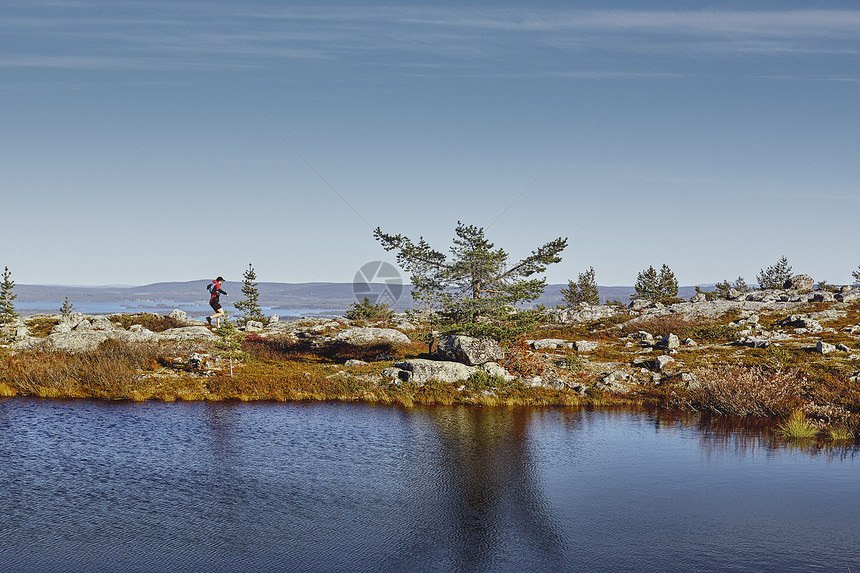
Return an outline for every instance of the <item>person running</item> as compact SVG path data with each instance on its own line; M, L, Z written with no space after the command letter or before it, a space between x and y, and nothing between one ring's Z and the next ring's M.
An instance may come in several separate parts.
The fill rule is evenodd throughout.
M223 277L219 276L207 286L207 290L211 293L209 304L216 313L211 316L206 317L207 322L210 326L212 323L212 319L216 319L216 327L220 327L220 318L226 314L220 303L220 295L222 294L228 297L228 294L220 288L224 281Z

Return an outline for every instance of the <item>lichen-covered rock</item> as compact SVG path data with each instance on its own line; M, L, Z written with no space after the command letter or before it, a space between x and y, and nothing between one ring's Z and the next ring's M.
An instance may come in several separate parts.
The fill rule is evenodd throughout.
M666 335L661 339L657 345L658 348L669 349L667 350L678 349L680 346L680 341L678 336L672 333Z
M474 366L488 362L504 359L504 353L497 341L486 338L476 338L460 335L449 335L440 337L437 350L437 354L444 358L457 361L470 366Z
M535 340L530 343L531 347L536 350L540 350L555 349L559 348L564 347L565 341L561 339L538 339L540 340Z
M815 348L815 351L822 354L828 354L836 351L836 346L832 344L821 341L818 341Z
M783 288L790 290L807 291L811 290L815 282L811 276L804 274L800 274L792 277L785 281Z
M382 343L389 343L397 345L410 343L408 336L396 329L384 328L360 327L352 327L337 333L334 337L334 341L345 342L353 345L360 346Z
M451 383L467 379L478 369L473 366L468 366L458 362L429 360L425 359L411 359L395 363L395 367L408 374L398 373L399 379L419 385L423 385L430 380L437 380L441 382Z
M187 313L184 311L178 309L174 309L168 316L173 319L181 321L185 321L187 318Z
M590 352L596 350L599 346L598 342L581 340L574 342L574 347L577 352Z
M181 327L166 330L158 334L162 339L169 340L176 340L180 341L202 339L213 339L217 337L210 329L204 326L190 326L188 327Z

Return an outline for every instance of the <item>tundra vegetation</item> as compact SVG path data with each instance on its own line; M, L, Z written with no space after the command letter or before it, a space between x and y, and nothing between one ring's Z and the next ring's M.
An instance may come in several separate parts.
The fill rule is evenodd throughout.
M641 305L583 305L553 309L505 309L501 315L456 299L455 294L470 301L469 281L490 276L474 288L496 290L486 285L503 274L505 257L483 238L483 230L462 226L458 228L454 260L443 263L455 268L467 251L495 261L473 279L463 270L435 269L424 286L441 301L434 312L393 313L364 302L353 306L363 310L351 318L272 321L261 331L241 330L227 320L216 332L180 315L123 314L100 317L41 315L17 321L19 337L0 349L0 395L117 400L340 400L402 404L560 405L643 405L696 411L715 418L766 421L779 439L854 440L860 430L860 288L838 287L804 293L789 290L741 292L735 287L727 300ZM490 359L458 364L457 377L419 376L421 367L454 363L439 351L484 338L445 339L444 331L437 333L436 348L428 347L427 338L440 323L458 334L506 334L498 339L502 352ZM105 336L99 344L74 350L60 345L78 336ZM512 335L505 322L520 311L534 316L519 333ZM439 254L422 247L405 254L439 262ZM535 252L544 261L558 257L561 243ZM418 247L407 240L391 238L395 249ZM496 304L507 305L513 295L503 290ZM474 324L490 324L493 328L471 330ZM534 269L549 263L534 261Z

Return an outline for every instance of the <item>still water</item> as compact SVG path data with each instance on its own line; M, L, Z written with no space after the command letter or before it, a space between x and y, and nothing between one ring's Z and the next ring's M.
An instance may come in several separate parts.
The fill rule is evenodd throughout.
M791 447L760 431L717 427L692 416L635 410L440 407L411 409L340 403L282 404L143 403L119 404L11 399L0 402L0 568L4 571L632 571L860 571L860 448L854 445L839 448Z

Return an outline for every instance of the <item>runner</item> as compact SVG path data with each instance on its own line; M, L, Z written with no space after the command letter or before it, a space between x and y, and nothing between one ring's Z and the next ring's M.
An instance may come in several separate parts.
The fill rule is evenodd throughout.
M216 327L220 327L220 318L226 314L220 303L220 294L227 296L229 295L225 291L221 290L221 286L224 281L223 277L219 276L207 286L207 290L211 293L209 304L216 313L206 318L209 325L212 325L212 319L216 319Z

